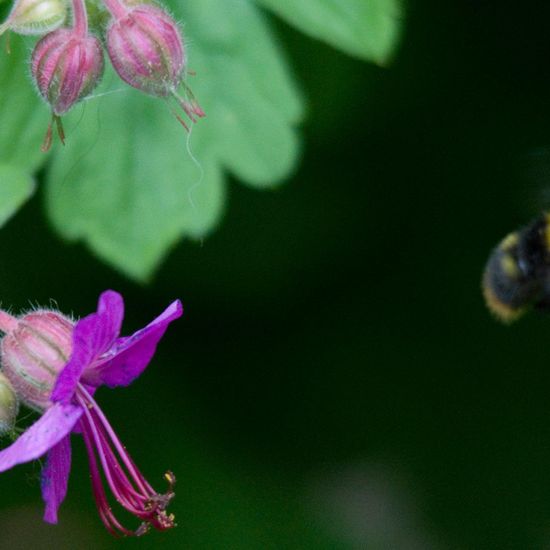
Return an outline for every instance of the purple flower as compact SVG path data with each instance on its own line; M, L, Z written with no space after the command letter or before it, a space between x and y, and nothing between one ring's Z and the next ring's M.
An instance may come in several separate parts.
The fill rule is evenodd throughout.
M112 387L128 385L144 371L169 323L182 315L182 305L176 300L159 316L148 325L129 337L119 337L124 311L122 296L113 291L106 291L100 296L97 311L75 323L59 313L45 310L34 311L17 319L0 310L0 329L7 334L1 341L2 371L10 381L19 399L28 406L42 413L41 417L10 446L0 452L0 473L16 465L36 459L47 453L47 459L42 476L42 492L45 503L45 521L56 524L58 508L66 496L71 459L70 434L75 433L83 435L89 458L93 492L100 516L107 529L114 535L141 535L151 527L162 530L174 527L174 516L165 511L173 495L174 475L169 472L164 475L169 488L165 494L157 493L139 471L94 399L95 390L102 385ZM136 530L127 529L117 520L107 499L100 469L111 491L120 505L140 520L141 524Z

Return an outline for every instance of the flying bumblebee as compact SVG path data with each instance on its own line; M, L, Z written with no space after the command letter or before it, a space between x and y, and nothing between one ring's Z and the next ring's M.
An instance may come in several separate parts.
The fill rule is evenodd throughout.
M546 213L528 225L506 236L492 252L486 266L482 282L483 293L488 307L499 319L507 323L514 321L532 306L538 309L550 311L550 213Z

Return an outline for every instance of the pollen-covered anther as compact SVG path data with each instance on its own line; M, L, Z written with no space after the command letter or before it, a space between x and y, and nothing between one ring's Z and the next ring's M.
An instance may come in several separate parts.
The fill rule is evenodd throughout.
M162 527L162 529L167 529L172 528L175 526L174 522L175 518L174 514L167 514L163 510L158 516L157 520Z
M171 472L167 472L164 477L168 481L169 485L168 491L163 494L154 494L145 505L146 510L151 511L155 518L155 523L157 523L160 529L168 529L175 526L175 515L166 513L166 509L175 495L174 488L176 480L174 474Z
M169 483L170 489L172 489L176 482L176 480L175 476L172 471L167 471L164 475L165 480Z

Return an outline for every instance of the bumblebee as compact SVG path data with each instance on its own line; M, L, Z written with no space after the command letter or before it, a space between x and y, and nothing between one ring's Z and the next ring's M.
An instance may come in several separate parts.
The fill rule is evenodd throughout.
M528 225L506 236L492 252L488 260L483 277L482 284L483 292L487 306L499 319L507 323L514 321L533 305L537 309L550 311L550 213L546 213Z

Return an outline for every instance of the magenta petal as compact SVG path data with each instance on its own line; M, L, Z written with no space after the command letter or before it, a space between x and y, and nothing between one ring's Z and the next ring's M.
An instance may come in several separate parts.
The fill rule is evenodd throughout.
M125 386L129 384L142 373L150 361L156 350L157 344L164 334L169 324L182 315L183 309L180 301L176 300L160 315L148 325L131 336L119 339L114 349L114 357L95 368L92 377L99 383L103 383L111 387L118 386Z
M97 312L89 315L77 322L73 334L73 349L69 361L60 373L51 396L53 402L68 402L72 397L84 370L88 367L100 356L108 352L118 338L124 313L124 307L121 295L113 291L106 291L100 295Z
M46 464L42 472L42 495L46 505L44 516L45 521L53 524L57 523L57 512L67 493L68 482L71 465L71 451L70 436L66 436L49 451Z
M51 449L69 433L83 412L81 408L75 405L67 404L56 404L50 408L10 446L0 452L0 472L4 472L16 465L39 458Z

